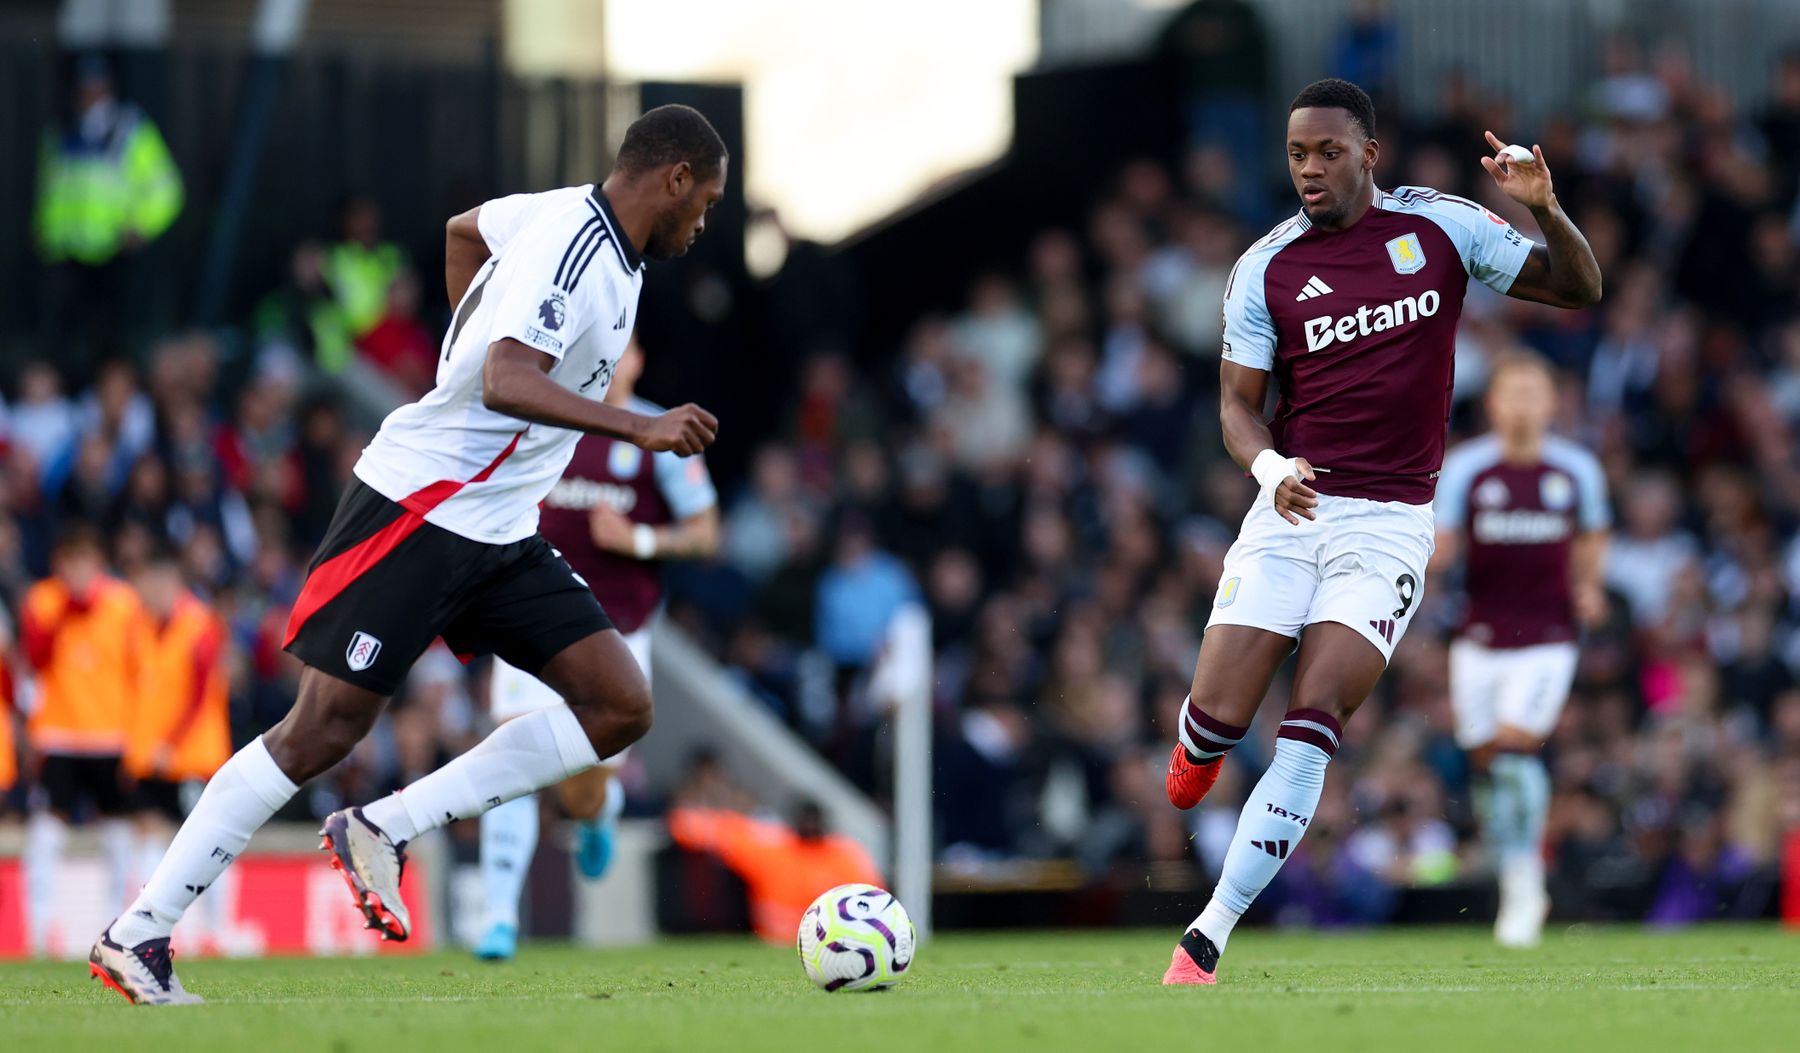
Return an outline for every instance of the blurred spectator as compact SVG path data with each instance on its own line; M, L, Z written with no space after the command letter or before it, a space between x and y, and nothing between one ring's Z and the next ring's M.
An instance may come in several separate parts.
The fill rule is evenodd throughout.
M1259 224L1269 213L1262 175L1272 164L1264 145L1268 140L1263 100L1269 88L1269 44L1261 15L1246 0L1192 0L1168 21L1158 43L1158 52L1172 64L1184 102L1189 144L1195 150L1218 148L1230 158L1229 200L1223 203L1250 224Z
M9 413L9 441L28 452L34 464L47 473L58 469L62 461L72 450L79 421L74 407L63 393L61 379L55 366L47 361L29 361L23 366L19 380L19 397Z
M253 314L252 327L260 354L273 353L309 362L328 375L339 373L350 359L353 338L343 310L326 281L326 249L315 241L302 241L292 251L286 282L261 300Z
M1763 139L1772 175L1773 191L1777 200L1792 202L1800 195L1800 52L1790 51L1779 59L1774 68L1769 99L1757 122Z
M434 386L439 343L419 319L420 288L417 276L408 269L397 274L389 288L384 312L374 326L359 339L358 345L366 360L391 379L410 397L418 397Z
M750 486L731 506L724 546L728 558L735 567L757 582L765 580L791 556L790 524L793 517L804 517L813 514L810 504L801 493L797 466L790 450L776 446L766 446L758 450L752 461Z
M943 860L953 866L1013 856L1023 851L1033 805L1030 785L1033 741L1029 719L1020 707L998 695L990 699L972 700L953 732L935 751L940 769L936 790L938 806L938 835L944 845Z
M39 253L50 269L44 345L58 348L58 362L76 379L102 357L122 353L122 315L129 290L122 260L161 236L179 216L183 201L182 179L155 123L136 106L117 97L110 66L98 55L83 55L74 63L72 96L66 121L46 131L39 162L35 227Z
M1153 301L1160 326L1183 352L1207 363L1217 357L1222 328L1220 307L1240 243L1238 233L1230 218L1210 209L1183 209L1174 227L1179 240L1153 255L1144 273L1145 291Z
M1624 595L1630 603L1634 620L1647 627L1658 623L1667 615L1677 576L1692 566L1696 548L1693 538L1677 528L1681 496L1673 479L1663 474L1651 474L1638 476L1624 494L1623 530L1617 533L1608 551L1605 575L1608 586Z
M133 784L138 839L134 875L144 881L155 868L186 811L183 793L194 791L223 764L231 752L225 627L214 611L184 586L178 561L165 550L149 556L133 582L140 604L133 700L123 767Z
M132 588L107 573L105 552L97 531L85 522L67 527L57 542L52 576L34 585L24 597L22 629L26 657L38 680L38 700L28 725L31 747L40 757L37 777L47 800L30 816L24 856L29 946L38 954L47 949L56 913L56 892L69 823L97 818L109 876L108 903L125 902L133 860L129 776L122 764L138 688L134 680L140 661L137 630L143 612Z
M1348 17L1334 38L1330 64L1334 75L1357 84L1370 94L1379 108L1393 102L1395 89L1394 76L1400 60L1399 29L1389 10L1386 0L1354 0Z
M348 333L353 340L360 340L377 325L388 305L391 287L405 268L405 259L398 245L382 240L380 208L372 196L354 192L341 199L337 211L339 240L326 249L321 272L338 306ZM331 363L321 360L320 365L328 373L335 372Z
M847 512L838 523L832 563L820 577L817 588L817 629L819 648L841 668L864 669L872 662L893 616L903 604L918 600L918 589L908 569L892 555L877 548L871 524L863 513Z
M712 853L744 879L749 891L753 928L770 944L790 945L803 913L821 890L856 881L879 885L883 879L867 852L854 839L828 831L821 806L809 800L796 806L792 826L724 810L690 806L677 807L668 814L669 836L684 849Z
M953 337L960 354L981 365L986 377L999 388L1011 391L1022 390L1040 353L1040 335L1037 320L1025 307L1015 286L1003 275L987 275L977 279L971 289L968 311L952 323Z
M134 462L151 448L155 438L155 414L149 399L138 388L136 370L126 361L114 360L102 366L93 388L76 407L76 427L84 432L103 435L110 441L113 457L108 471L115 481L122 480Z

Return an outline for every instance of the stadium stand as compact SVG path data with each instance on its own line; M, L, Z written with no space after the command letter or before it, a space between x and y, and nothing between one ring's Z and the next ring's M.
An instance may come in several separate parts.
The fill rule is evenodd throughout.
M726 559L675 575L671 621L725 664L750 693L878 800L890 785L887 719L861 691L885 610L918 595L930 605L936 638L939 859L948 880L1051 860L1059 888L1176 867L1194 889L1221 860L1251 767L1266 761L1273 727L1260 724L1191 822L1164 806L1160 770L1220 564L1253 485L1222 456L1215 423L1219 297L1235 256L1254 236L1233 200L1245 178L1228 153L1202 145L1172 162L1147 155L1117 164L1103 193L1008 242L1003 267L954 272L962 308L910 317L893 357L854 347L815 351L799 369L776 430L728 493ZM1558 366L1561 429L1602 453L1620 524L1608 568L1612 622L1585 647L1576 692L1551 751L1555 788L1550 837L1559 913L1674 923L1774 912L1781 857L1800 837L1800 456L1800 57L1781 63L1766 99L1738 103L1667 54L1654 65L1621 48L1603 75L1539 134L1567 208L1591 237L1609 283L1599 308L1559 315L1472 290L1459 350L1454 439L1474 433L1486 360L1523 345ZM0 415L0 600L16 612L64 524L80 518L106 530L115 569L128 576L158 543L171 543L230 629L233 729L239 742L275 720L292 700L297 666L278 649L288 607L367 431L315 387L307 342L332 325L312 246L298 242L290 285L270 289L246 358L227 359L211 332L165 332L142 359L72 391L48 361L26 367ZM1268 898L1273 912L1322 924L1372 922L1430 911L1430 892L1481 875L1466 767L1450 736L1443 639L1454 622L1449 582L1432 581L1422 621L1349 731L1311 837ZM381 793L469 745L480 724L479 688L444 654L431 656L374 738L293 805L299 820ZM1383 108L1383 185L1418 182L1469 195L1530 231L1529 220L1482 185L1480 129L1508 123L1506 104L1467 79L1447 84L1439 113ZM400 350L362 350L358 365L411 387L416 303L402 286L373 326ZM3 799L18 812L30 787L21 779ZM1289 207L1286 189L1268 190L1270 215Z

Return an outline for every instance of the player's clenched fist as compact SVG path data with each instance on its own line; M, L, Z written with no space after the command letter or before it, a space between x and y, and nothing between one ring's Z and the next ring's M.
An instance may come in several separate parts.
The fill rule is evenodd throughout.
M1319 504L1318 495L1305 484L1315 478L1315 472L1308 460L1302 457L1286 458L1272 449L1264 449L1252 460L1251 473L1265 492L1270 494L1277 512L1291 524L1297 525L1300 517L1310 520L1317 518L1312 510Z
M717 434L718 421L712 414L697 405L690 403L667 411L651 419L637 445L651 452L671 451L682 456L688 456L702 451L712 444Z

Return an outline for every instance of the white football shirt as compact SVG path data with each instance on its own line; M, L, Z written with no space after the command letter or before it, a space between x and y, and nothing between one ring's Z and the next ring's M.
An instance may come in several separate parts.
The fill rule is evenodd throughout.
M419 400L392 412L353 469L362 482L446 530L476 541L505 545L536 533L539 503L562 475L581 436L579 432L522 421L486 408L482 402L483 368L489 345L509 336L556 359L548 376L561 386L597 401L603 399L633 330L644 266L604 197L592 184L532 194L513 195L483 203L478 214L479 231L493 255L476 273L444 339L434 388Z

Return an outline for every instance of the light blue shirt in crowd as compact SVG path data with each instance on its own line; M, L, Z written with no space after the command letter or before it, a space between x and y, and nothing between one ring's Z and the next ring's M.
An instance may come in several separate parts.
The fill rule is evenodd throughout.
M919 598L917 586L904 564L892 555L877 550L850 568L834 564L820 577L816 593L815 615L817 643L832 660L842 665L866 665L879 650L891 618L900 607Z

